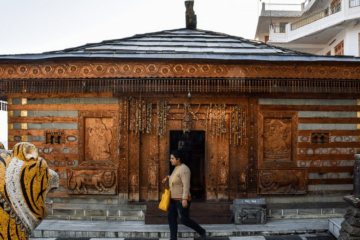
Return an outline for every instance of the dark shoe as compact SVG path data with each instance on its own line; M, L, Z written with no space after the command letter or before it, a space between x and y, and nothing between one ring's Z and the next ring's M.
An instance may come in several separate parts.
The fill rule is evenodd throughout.
M203 234L200 235L200 240L206 240L206 229Z

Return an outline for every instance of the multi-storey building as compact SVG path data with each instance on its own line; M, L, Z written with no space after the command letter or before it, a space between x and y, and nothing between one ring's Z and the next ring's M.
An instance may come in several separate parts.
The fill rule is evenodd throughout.
M7 102L3 101L0 100L0 142L4 144L7 148L8 138L8 133L7 108Z
M256 39L262 41L278 46L292 49L293 50L311 53L321 55L350 55L359 57L360 53L360 0L307 0L300 4L289 4L263 3L255 36Z

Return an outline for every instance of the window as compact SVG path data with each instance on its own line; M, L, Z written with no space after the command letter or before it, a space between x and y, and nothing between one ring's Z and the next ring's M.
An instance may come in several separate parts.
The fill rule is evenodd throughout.
M46 134L46 144L62 144L64 142L64 138L65 136L63 131L47 131Z
M334 49L335 55L344 55L344 42L342 41L337 45L336 45Z
M325 54L328 56L330 56L331 55L331 51L330 51Z
M265 43L267 43L269 39L269 36L265 36Z
M325 144L329 143L329 138L330 140L329 133L311 133L311 143L314 144Z

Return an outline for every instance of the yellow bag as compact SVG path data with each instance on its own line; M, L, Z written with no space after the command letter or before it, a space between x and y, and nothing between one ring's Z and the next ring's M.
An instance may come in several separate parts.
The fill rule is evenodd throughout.
M159 209L164 211L168 211L169 209L170 204L171 192L170 194L172 184L178 172L181 168L183 165L177 170L177 171L174 176L170 185L169 189L165 189L165 191L162 195L162 197L161 201L159 205Z

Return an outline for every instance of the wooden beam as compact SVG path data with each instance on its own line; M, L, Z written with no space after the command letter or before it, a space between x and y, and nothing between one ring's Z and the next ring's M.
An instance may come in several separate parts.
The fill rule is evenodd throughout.
M360 142L333 142L326 144L314 144L307 142L299 142L298 144L298 148L309 148L313 149L320 148L360 148Z
M353 123L360 124L360 118L299 118L298 121L300 123L349 123L347 124Z
M298 135L301 136L310 136L312 132L313 133L328 133L332 135L330 136L360 136L360 130L298 130Z
M354 167L353 166L347 167L341 167L338 166L334 167L309 167L308 170L309 173L331 173L348 172L352 172L354 171Z
M9 119L9 123L77 123L78 121L78 117L10 117Z
M113 92L94 92L90 93L10 93L8 94L8 98L57 98L112 98L113 96Z
M330 106L310 105L259 105L260 110L263 111L356 111L354 112L360 111L360 105L358 106Z
M10 135L28 135L37 136L46 135L46 131L49 131L45 129L37 129L29 130L23 129L25 130L20 129L14 130L15 129L10 130L9 128L8 133ZM63 131L66 136L77 136L78 134L78 130L60 130Z
M348 178L344 179L308 179L308 184L311 185L318 185L327 184L325 185L332 184L351 184L353 183L353 179L351 178Z
M354 160L354 154L298 154L298 159L296 160Z
M40 156L46 160L78 160L78 155L76 154L39 154ZM50 168L54 168L56 167L52 167Z
M68 142L61 144L47 144L43 142L30 142L33 144L38 148L71 148L78 147L78 143L76 142ZM9 148L13 148L18 142L8 142Z
M96 110L111 111L118 111L119 106L117 105L119 104L32 104L28 105L8 105L8 111L19 111L23 110L34 111L51 110L55 111L70 110L94 111Z

